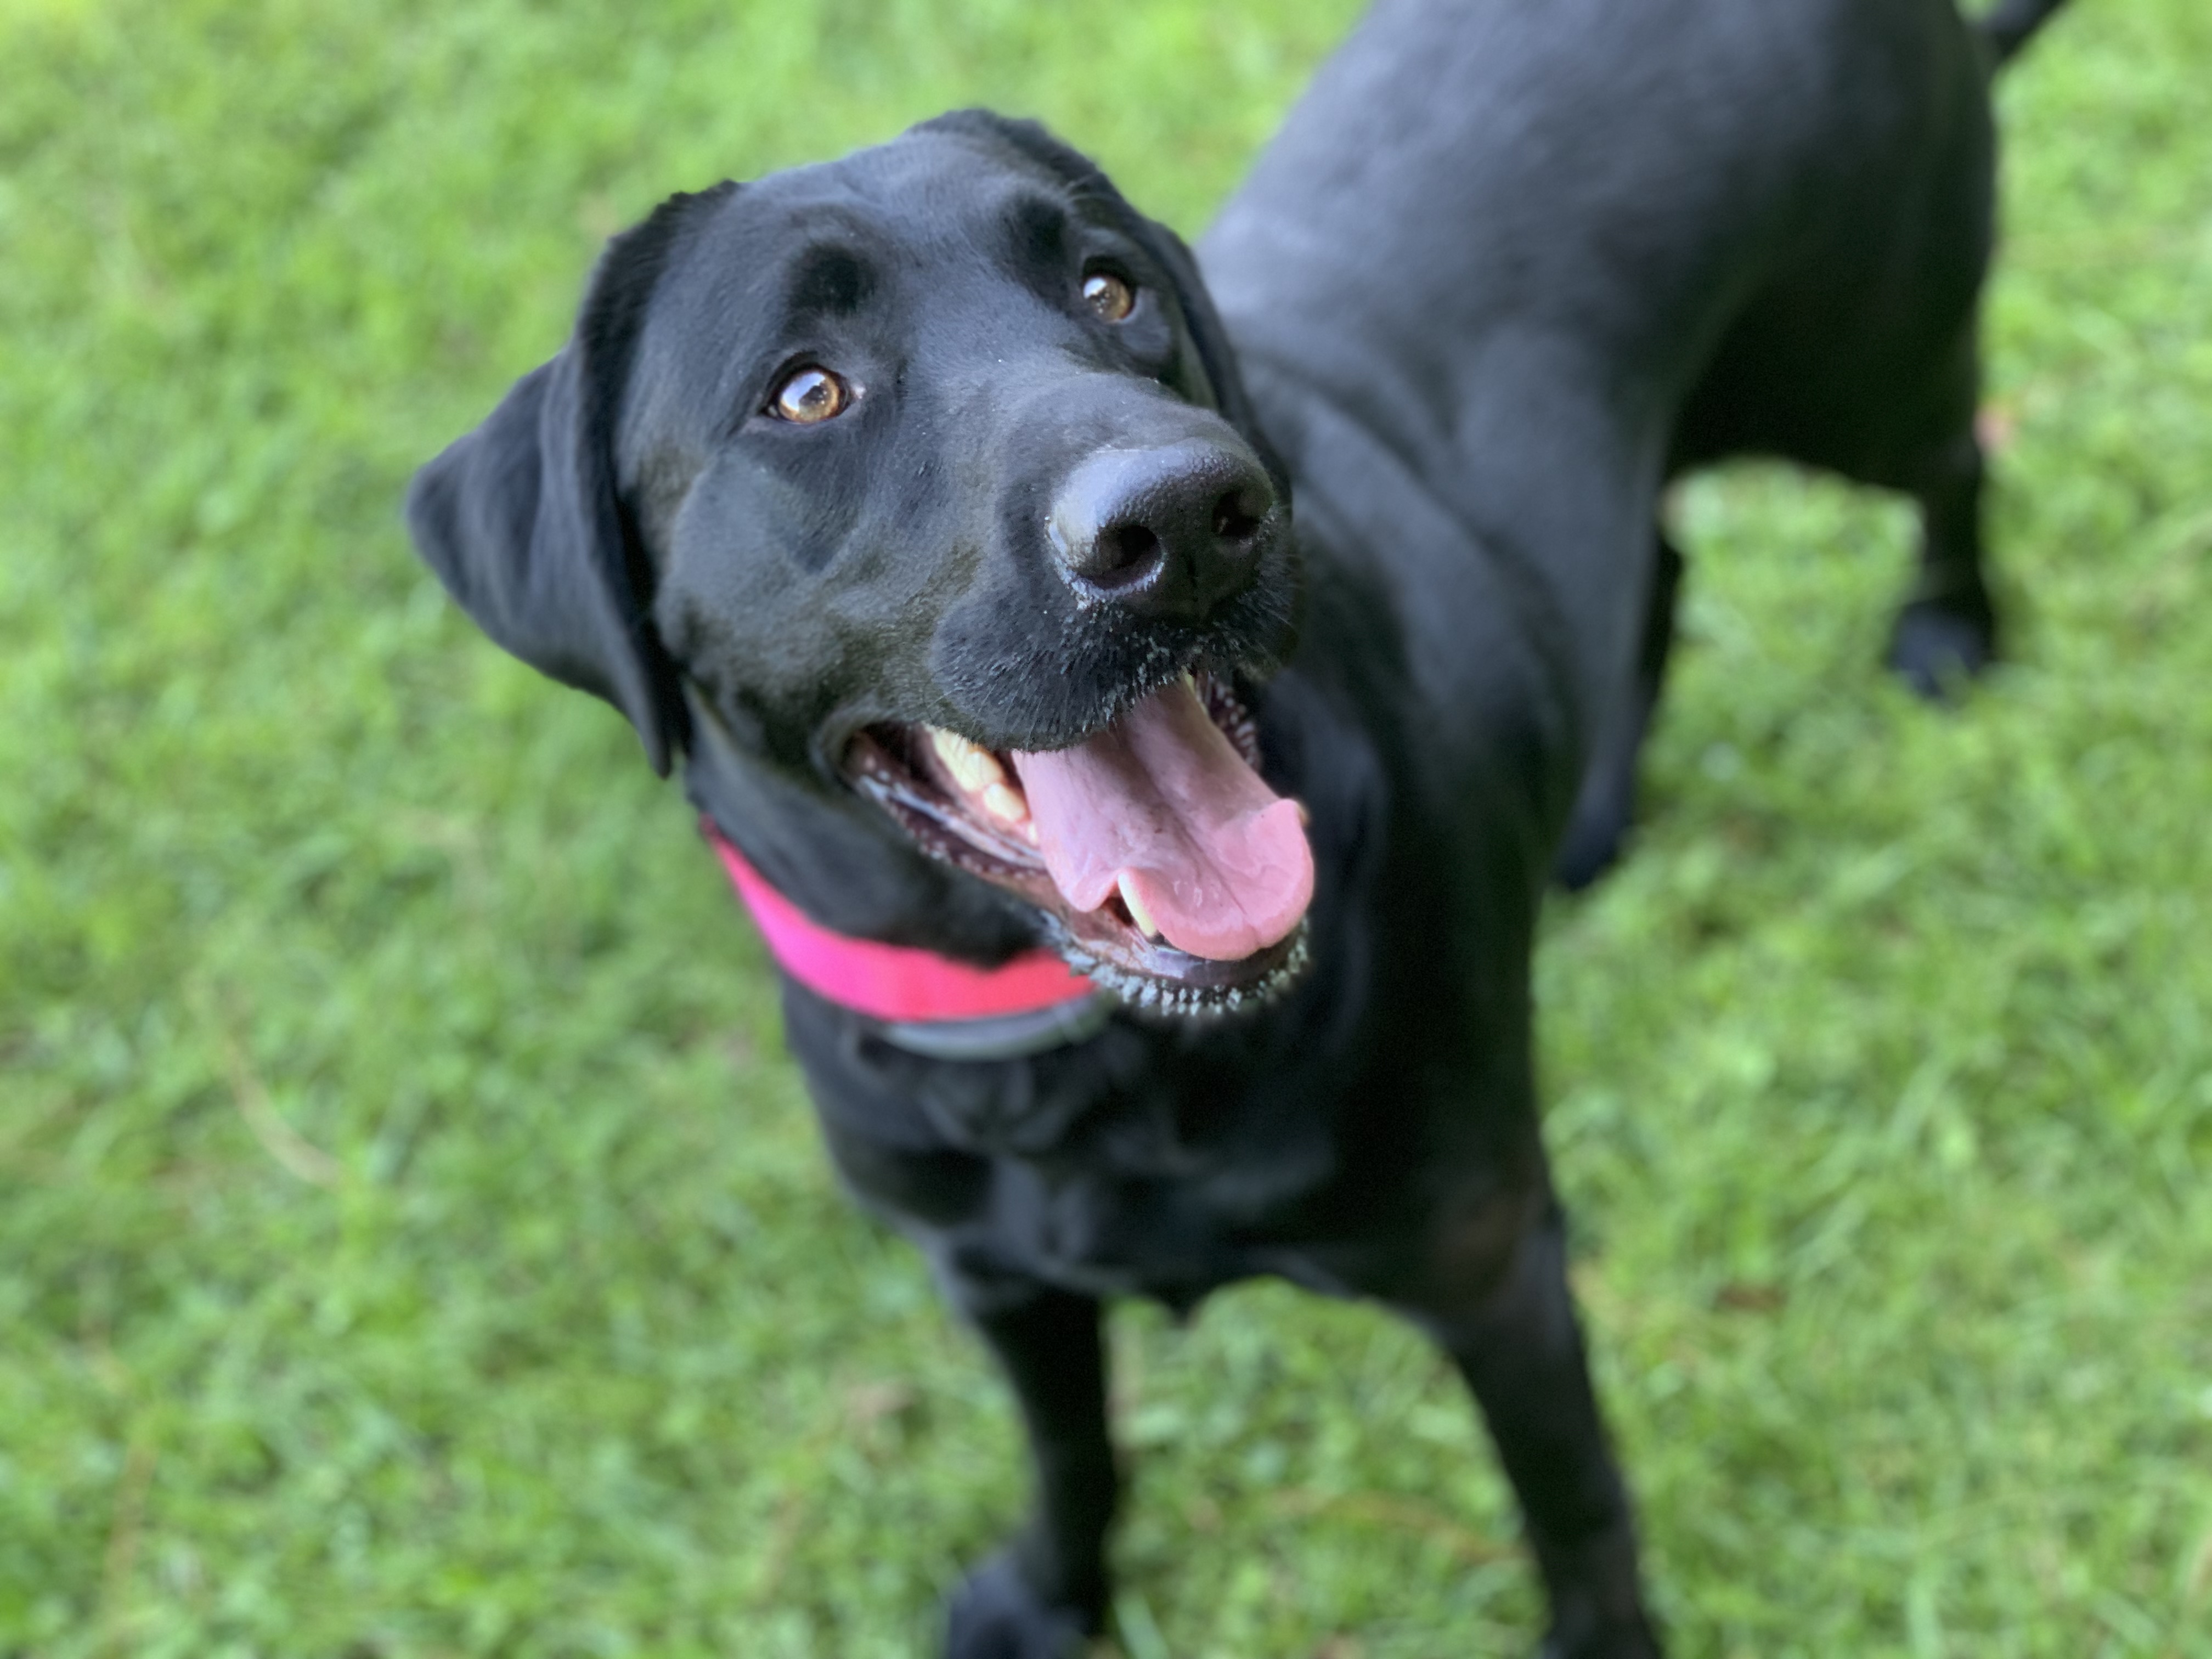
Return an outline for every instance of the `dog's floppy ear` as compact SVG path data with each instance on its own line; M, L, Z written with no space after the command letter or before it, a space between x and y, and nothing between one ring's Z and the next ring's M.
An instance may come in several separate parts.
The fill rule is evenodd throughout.
M496 643L550 677L613 702L635 725L655 771L665 777L688 740L687 718L675 670L651 624L652 572L631 516L617 495L612 446L623 391L647 303L685 222L737 187L727 183L702 193L672 197L641 225L610 242L593 274L572 337L557 356L520 380L490 416L416 474L407 501L406 518L417 549L459 603Z
M922 125L921 130L947 131L1007 147L1054 174L1075 193L1102 198L1114 203L1125 217L1126 227L1171 278L1176 301L1209 385L1215 406L1254 449L1269 472L1282 501L1289 501L1289 475L1261 428L1238 371L1234 349L1189 248L1173 229L1143 215L1128 204L1094 161L1059 139L1036 120L1004 117L987 109L971 108L950 112Z

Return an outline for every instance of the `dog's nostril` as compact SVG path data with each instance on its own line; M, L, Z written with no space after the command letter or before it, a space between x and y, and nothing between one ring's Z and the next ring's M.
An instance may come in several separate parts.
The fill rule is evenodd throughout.
M1120 586L1141 578L1157 564L1162 550L1158 535L1144 525L1119 526L1102 532L1097 540L1097 556L1085 574L1093 581L1104 586Z
M1277 508L1273 489L1250 457L1194 436L1175 443L1140 448L1100 448L1077 465L1056 487L1045 522L1046 537L1062 574L1083 601L1108 599L1132 613L1198 623L1254 579Z
M1241 489L1234 489L1222 494L1214 506L1211 524L1212 534L1221 540L1240 541L1249 538L1259 526L1261 516L1249 509Z

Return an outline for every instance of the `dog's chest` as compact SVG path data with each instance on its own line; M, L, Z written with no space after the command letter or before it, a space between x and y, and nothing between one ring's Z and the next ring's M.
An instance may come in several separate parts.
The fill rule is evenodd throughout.
M1285 1268L1316 1201L1344 1172L1332 1114L1308 1080L1167 1050L1140 1032L1116 1028L1091 1042L1028 1060L982 1066L919 1061L864 1044L847 1054L870 1074L869 1121L854 1121L858 1077L846 1071L845 1085L811 1066L818 1107L842 1131L896 1136L915 1150L904 1166L909 1175L950 1152L962 1156L963 1173L935 1182L943 1204L917 1203L915 1191L874 1193L909 1224L924 1217L957 1257L976 1269L1024 1273L1103 1294L1146 1294L1183 1303L1225 1281Z

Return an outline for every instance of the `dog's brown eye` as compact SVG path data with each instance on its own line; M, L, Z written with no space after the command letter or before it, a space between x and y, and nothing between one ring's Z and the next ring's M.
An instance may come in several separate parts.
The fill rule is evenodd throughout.
M1098 316L1105 321L1117 323L1127 318L1134 307L1135 292L1128 283L1110 272L1098 271L1089 276L1081 286L1083 297Z
M853 400L850 386L840 377L819 367L809 367L794 373L780 387L769 408L776 417L793 423L810 424L829 420L842 412Z

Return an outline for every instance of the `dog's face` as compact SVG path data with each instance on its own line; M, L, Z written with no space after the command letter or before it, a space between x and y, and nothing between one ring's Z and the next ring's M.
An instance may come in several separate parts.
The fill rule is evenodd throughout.
M568 348L418 478L410 518L424 555L489 634L527 660L624 708L661 769L684 737L683 687L747 752L820 790L872 799L916 850L1022 896L1071 957L1143 1004L1204 1012L1262 996L1289 977L1313 877L1297 808L1262 783L1238 688L1270 672L1290 647L1296 581L1285 485L1263 459L1228 349L1187 252L1170 232L1134 213L1091 166L1032 126L972 114L946 118L843 161L673 200L609 249Z

